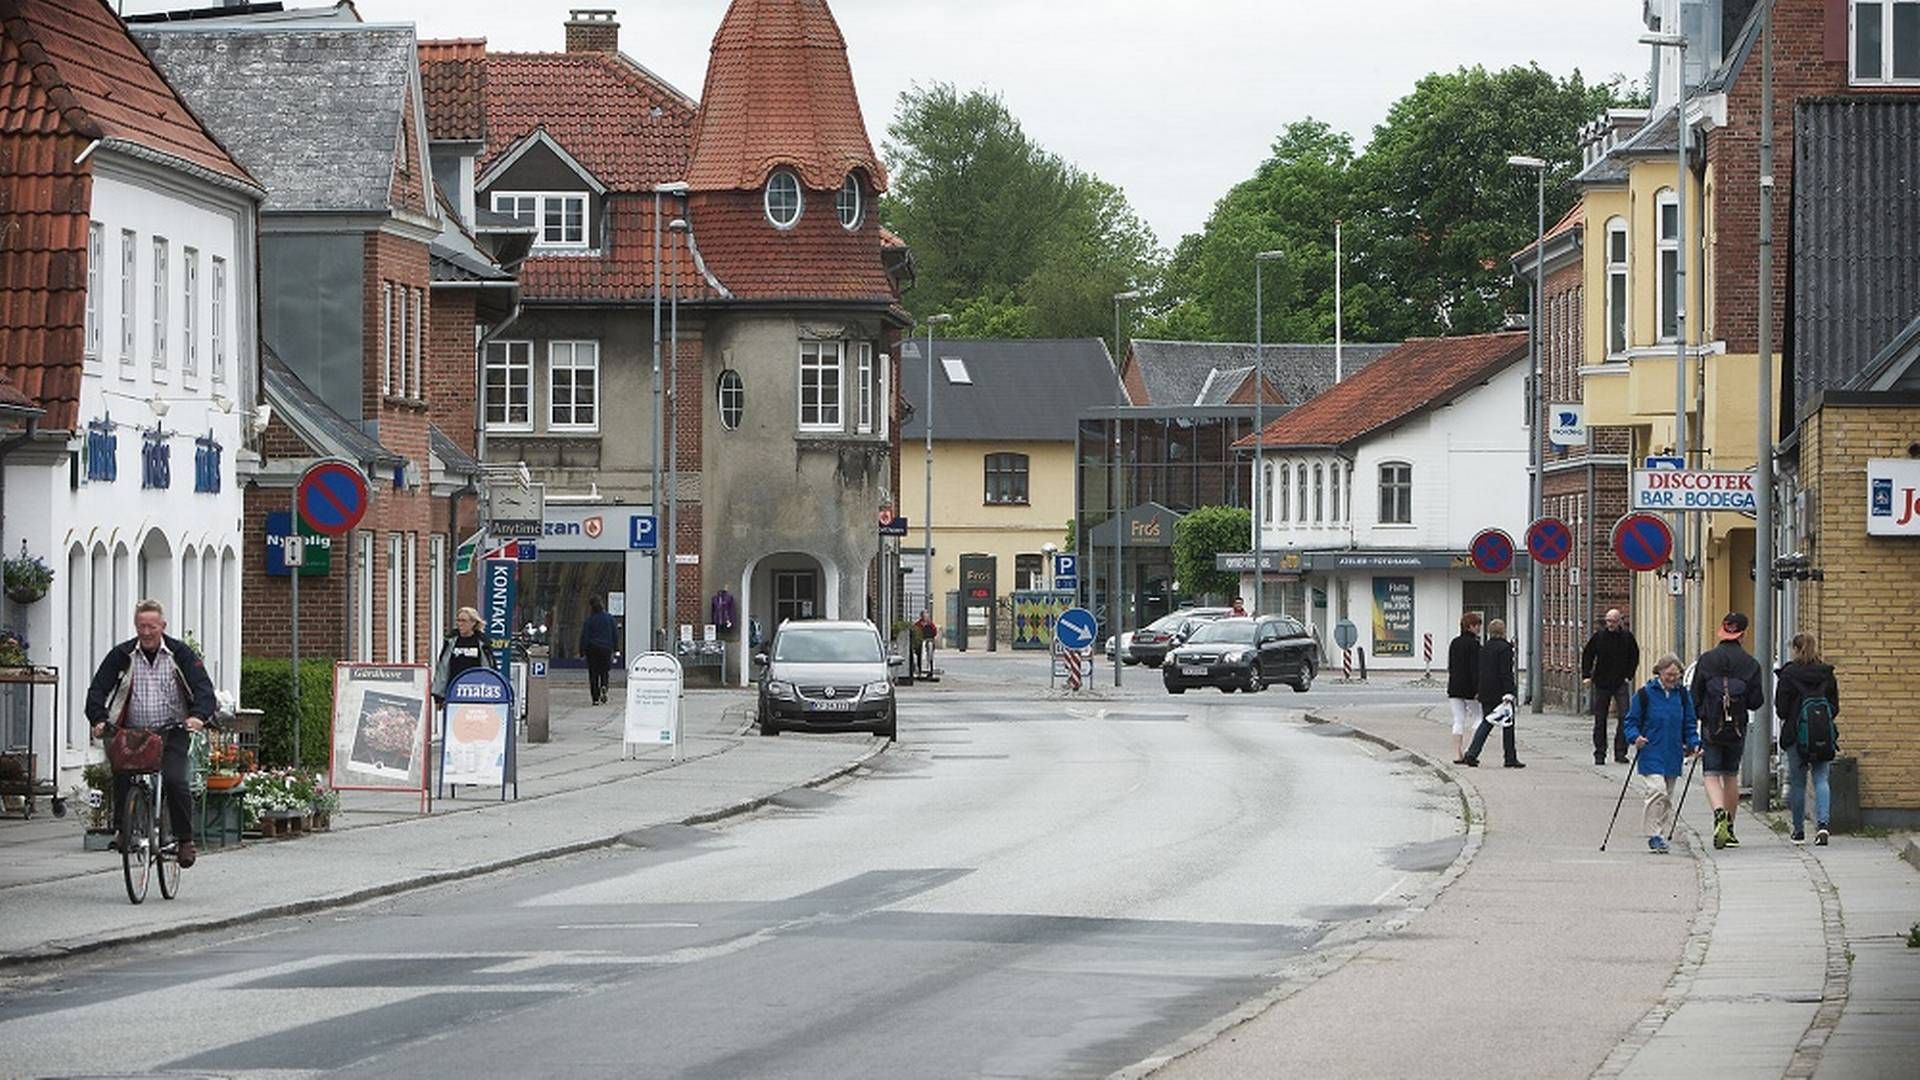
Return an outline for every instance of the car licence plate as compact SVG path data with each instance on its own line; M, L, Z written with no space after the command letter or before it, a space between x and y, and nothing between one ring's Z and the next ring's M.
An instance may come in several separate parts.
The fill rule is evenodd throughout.
M1205 666L1183 665L1180 672L1184 676L1196 676L1203 677L1209 675L1209 668Z
M852 712L855 702L848 700L836 700L834 701L811 701L808 706L810 711L829 712Z

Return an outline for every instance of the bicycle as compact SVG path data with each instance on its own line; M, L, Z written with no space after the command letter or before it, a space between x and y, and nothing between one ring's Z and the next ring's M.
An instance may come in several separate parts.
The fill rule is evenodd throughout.
M173 836L165 799L162 765L151 770L131 773L125 796L118 808L118 844L122 859L124 882L130 902L137 905L146 899L150 880L157 877L162 897L170 900L178 896L181 880L181 869L177 860L177 838ZM159 732L185 725L170 725ZM112 732L110 724L106 736L110 739Z

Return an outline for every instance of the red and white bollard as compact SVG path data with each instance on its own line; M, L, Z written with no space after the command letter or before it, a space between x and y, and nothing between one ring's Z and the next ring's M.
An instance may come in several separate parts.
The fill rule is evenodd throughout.
M1431 632L1423 634L1423 656L1425 667L1424 679L1431 680L1431 674L1433 655L1433 638Z
M1351 682L1353 677L1352 653L1350 649L1342 649L1343 675L1343 681Z

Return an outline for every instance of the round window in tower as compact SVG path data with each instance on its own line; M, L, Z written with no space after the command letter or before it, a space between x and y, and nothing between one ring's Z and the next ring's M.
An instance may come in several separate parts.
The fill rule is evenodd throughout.
M857 176L849 173L836 197L836 207L840 223L845 229L852 230L857 229L861 222L861 190Z
M722 427L729 431L738 430L744 415L744 384L737 370L729 369L722 372L718 380L716 397Z
M792 228L798 221L802 211L802 193L798 178L791 170L781 169L775 171L768 180L765 196L765 213L771 224L780 229Z

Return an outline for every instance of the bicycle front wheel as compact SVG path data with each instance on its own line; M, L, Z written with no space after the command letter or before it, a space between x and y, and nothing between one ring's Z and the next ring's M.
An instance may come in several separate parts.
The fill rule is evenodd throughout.
M163 898L171 900L179 894L181 870L177 860L177 853L173 845L180 838L173 836L163 787L155 799L153 838L153 866Z
M131 902L137 905L146 899L154 852L152 791L142 783L135 783L128 786L122 813L120 842L126 890Z

